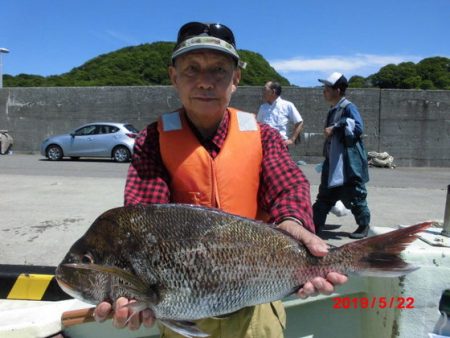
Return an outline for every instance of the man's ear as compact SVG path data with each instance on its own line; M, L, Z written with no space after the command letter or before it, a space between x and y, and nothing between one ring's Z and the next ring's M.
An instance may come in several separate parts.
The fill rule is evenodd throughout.
M241 70L242 69L238 68L234 71L233 78L232 92L235 92L240 81L241 77Z
M169 76L170 79L173 86L176 87L177 85L177 74L176 70L174 66L169 66L168 70Z

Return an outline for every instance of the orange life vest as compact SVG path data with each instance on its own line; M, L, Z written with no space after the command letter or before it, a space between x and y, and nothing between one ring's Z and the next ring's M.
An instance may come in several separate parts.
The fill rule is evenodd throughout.
M171 177L170 189L172 202L194 204L218 208L231 213L250 218L256 218L258 213L258 205L257 200L262 159L262 152L261 135L255 116L232 108L228 108L230 119L227 135L219 154L213 159L199 141L189 126L184 111L178 111L162 115L158 123L160 150L163 162Z

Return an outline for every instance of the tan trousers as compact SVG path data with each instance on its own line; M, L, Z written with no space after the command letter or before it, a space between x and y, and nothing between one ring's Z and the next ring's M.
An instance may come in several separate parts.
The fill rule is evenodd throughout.
M284 338L283 330L286 324L286 314L281 300L276 302L259 305L242 309L225 318L206 318L195 322L200 330L210 335L211 338ZM161 338L181 338L182 336L175 333L166 327L159 324L159 328L161 333Z

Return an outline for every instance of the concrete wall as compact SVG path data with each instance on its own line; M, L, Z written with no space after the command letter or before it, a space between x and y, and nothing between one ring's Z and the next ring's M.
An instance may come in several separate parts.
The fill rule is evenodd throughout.
M402 160L405 165L413 165L417 163L424 166L450 166L450 91L440 91L382 90L380 102L380 149L385 149L394 156Z
M159 114L176 109L180 104L175 91L171 87L158 86L154 87L99 87L77 88L0 88L0 129L8 129L15 140L14 151L37 152L40 144L47 136L70 131L82 124L95 121L112 121L133 123L139 130L156 119ZM359 107L365 124L365 142L367 151L386 151L395 157L395 164L417 166L450 166L450 91L390 90L366 89L350 89L347 97ZM328 107L323 99L321 89L286 87L283 91L282 97L295 103L306 122L301 144L291 149L294 159L317 160L321 155L323 138L322 133L324 120ZM261 87L239 87L232 100L232 106L255 113L261 103Z

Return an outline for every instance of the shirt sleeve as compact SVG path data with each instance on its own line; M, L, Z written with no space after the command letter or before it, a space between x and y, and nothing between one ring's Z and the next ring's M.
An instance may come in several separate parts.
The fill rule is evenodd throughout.
M169 175L162 161L159 144L159 135L156 122L143 129L138 135L135 142L132 160L129 168L125 187L124 202L125 205L147 204L160 203L169 203L170 199L169 182Z
M346 123L346 119L349 118L353 119L355 122L355 127L353 131L354 135L356 138L360 138L363 133L364 129L364 125L360 114L356 106L352 103L350 103L345 109L345 113L341 118L339 122L339 127L341 128L345 128Z
M303 120L299 112L295 106L292 102L289 102L289 118L292 123L296 124L303 121Z
M260 124L263 150L263 156L260 189L258 199L261 206L265 211L269 213L271 222L278 223L284 219L290 217L300 220L305 228L312 232L315 232L312 217L312 212L310 196L310 184L305 176L292 159L285 144L278 132L278 131L267 125Z

